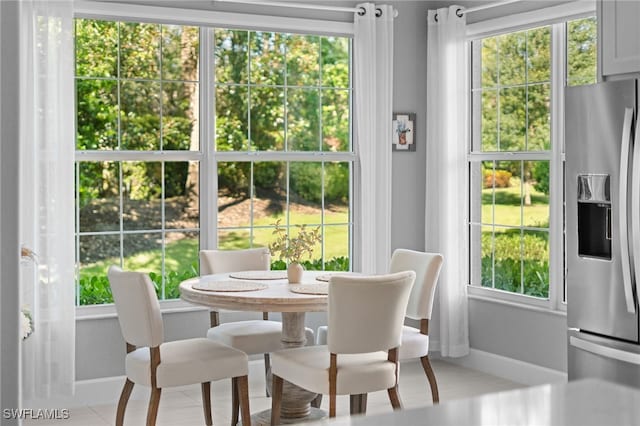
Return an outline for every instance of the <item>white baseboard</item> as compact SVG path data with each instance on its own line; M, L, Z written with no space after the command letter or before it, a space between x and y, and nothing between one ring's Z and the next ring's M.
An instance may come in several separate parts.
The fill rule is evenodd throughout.
M442 358L444 361L497 376L512 381L532 386L550 383L567 382L567 373L530 363L475 349L470 349L469 355L459 358Z

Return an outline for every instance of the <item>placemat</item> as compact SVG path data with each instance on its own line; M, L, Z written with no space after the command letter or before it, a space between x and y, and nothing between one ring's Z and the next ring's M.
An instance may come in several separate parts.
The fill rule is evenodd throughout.
M237 281L212 281L210 282L202 282L191 285L193 289L204 291L221 292L232 292L255 291L262 290L268 288L267 284L255 282Z
M259 270L254 271L245 271L233 272L229 274L230 278L238 279L253 280L278 280L287 278L287 270L265 270L263 271Z
M298 284L290 285L289 290L295 293L306 294L311 294L328 295L328 283L315 283L313 284Z
M359 273L351 272L350 273L335 271L337 272L320 275L315 278L318 281L325 282L329 282L329 281L332 276L339 275L347 275L351 276L355 275L359 275Z

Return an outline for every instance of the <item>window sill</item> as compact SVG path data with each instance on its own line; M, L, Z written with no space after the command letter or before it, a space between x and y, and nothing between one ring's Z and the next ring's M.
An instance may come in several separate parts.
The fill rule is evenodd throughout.
M559 309L550 308L550 302L546 300L499 291L468 286L468 299L493 303L516 308L564 317L566 317L566 304L562 304Z
M116 318L117 315L114 303L101 305L81 306L76 307L76 321L103 319ZM192 312L208 310L208 308L194 305L179 299L169 300L159 301L161 312L161 314L187 312Z

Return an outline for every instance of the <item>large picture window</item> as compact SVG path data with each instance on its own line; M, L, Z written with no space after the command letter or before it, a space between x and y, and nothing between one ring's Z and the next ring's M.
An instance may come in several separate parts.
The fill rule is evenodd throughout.
M550 243L551 221L562 221L561 215L552 217L550 206L554 203L562 203L562 177L551 178L550 169L562 161L563 141L553 136L552 127L553 108L562 108L560 93L565 85L592 84L596 79L596 18L585 18L562 23L492 36L472 41L472 140L470 157L470 241L471 285L544 299L550 298L550 272L551 256L563 257L562 249L554 254ZM554 63L555 51L561 51L565 63ZM555 198L551 195L555 184Z
M323 238L306 267L315 269L348 270L351 251L351 172L354 159L351 137L351 42L349 38L149 23L77 18L75 23L77 123L76 150L76 221L77 305L112 303L106 273L109 264L150 273L160 299L177 299L179 282L199 273L198 252L201 248L236 249L269 245L277 219L294 234L297 225L320 226ZM272 268L284 268L285 264L274 259Z

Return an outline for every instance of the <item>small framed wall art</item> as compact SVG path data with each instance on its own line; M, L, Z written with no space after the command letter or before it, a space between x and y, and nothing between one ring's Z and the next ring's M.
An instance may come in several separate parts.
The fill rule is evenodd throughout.
M415 113L393 113L392 130L392 151L416 151L415 138Z

